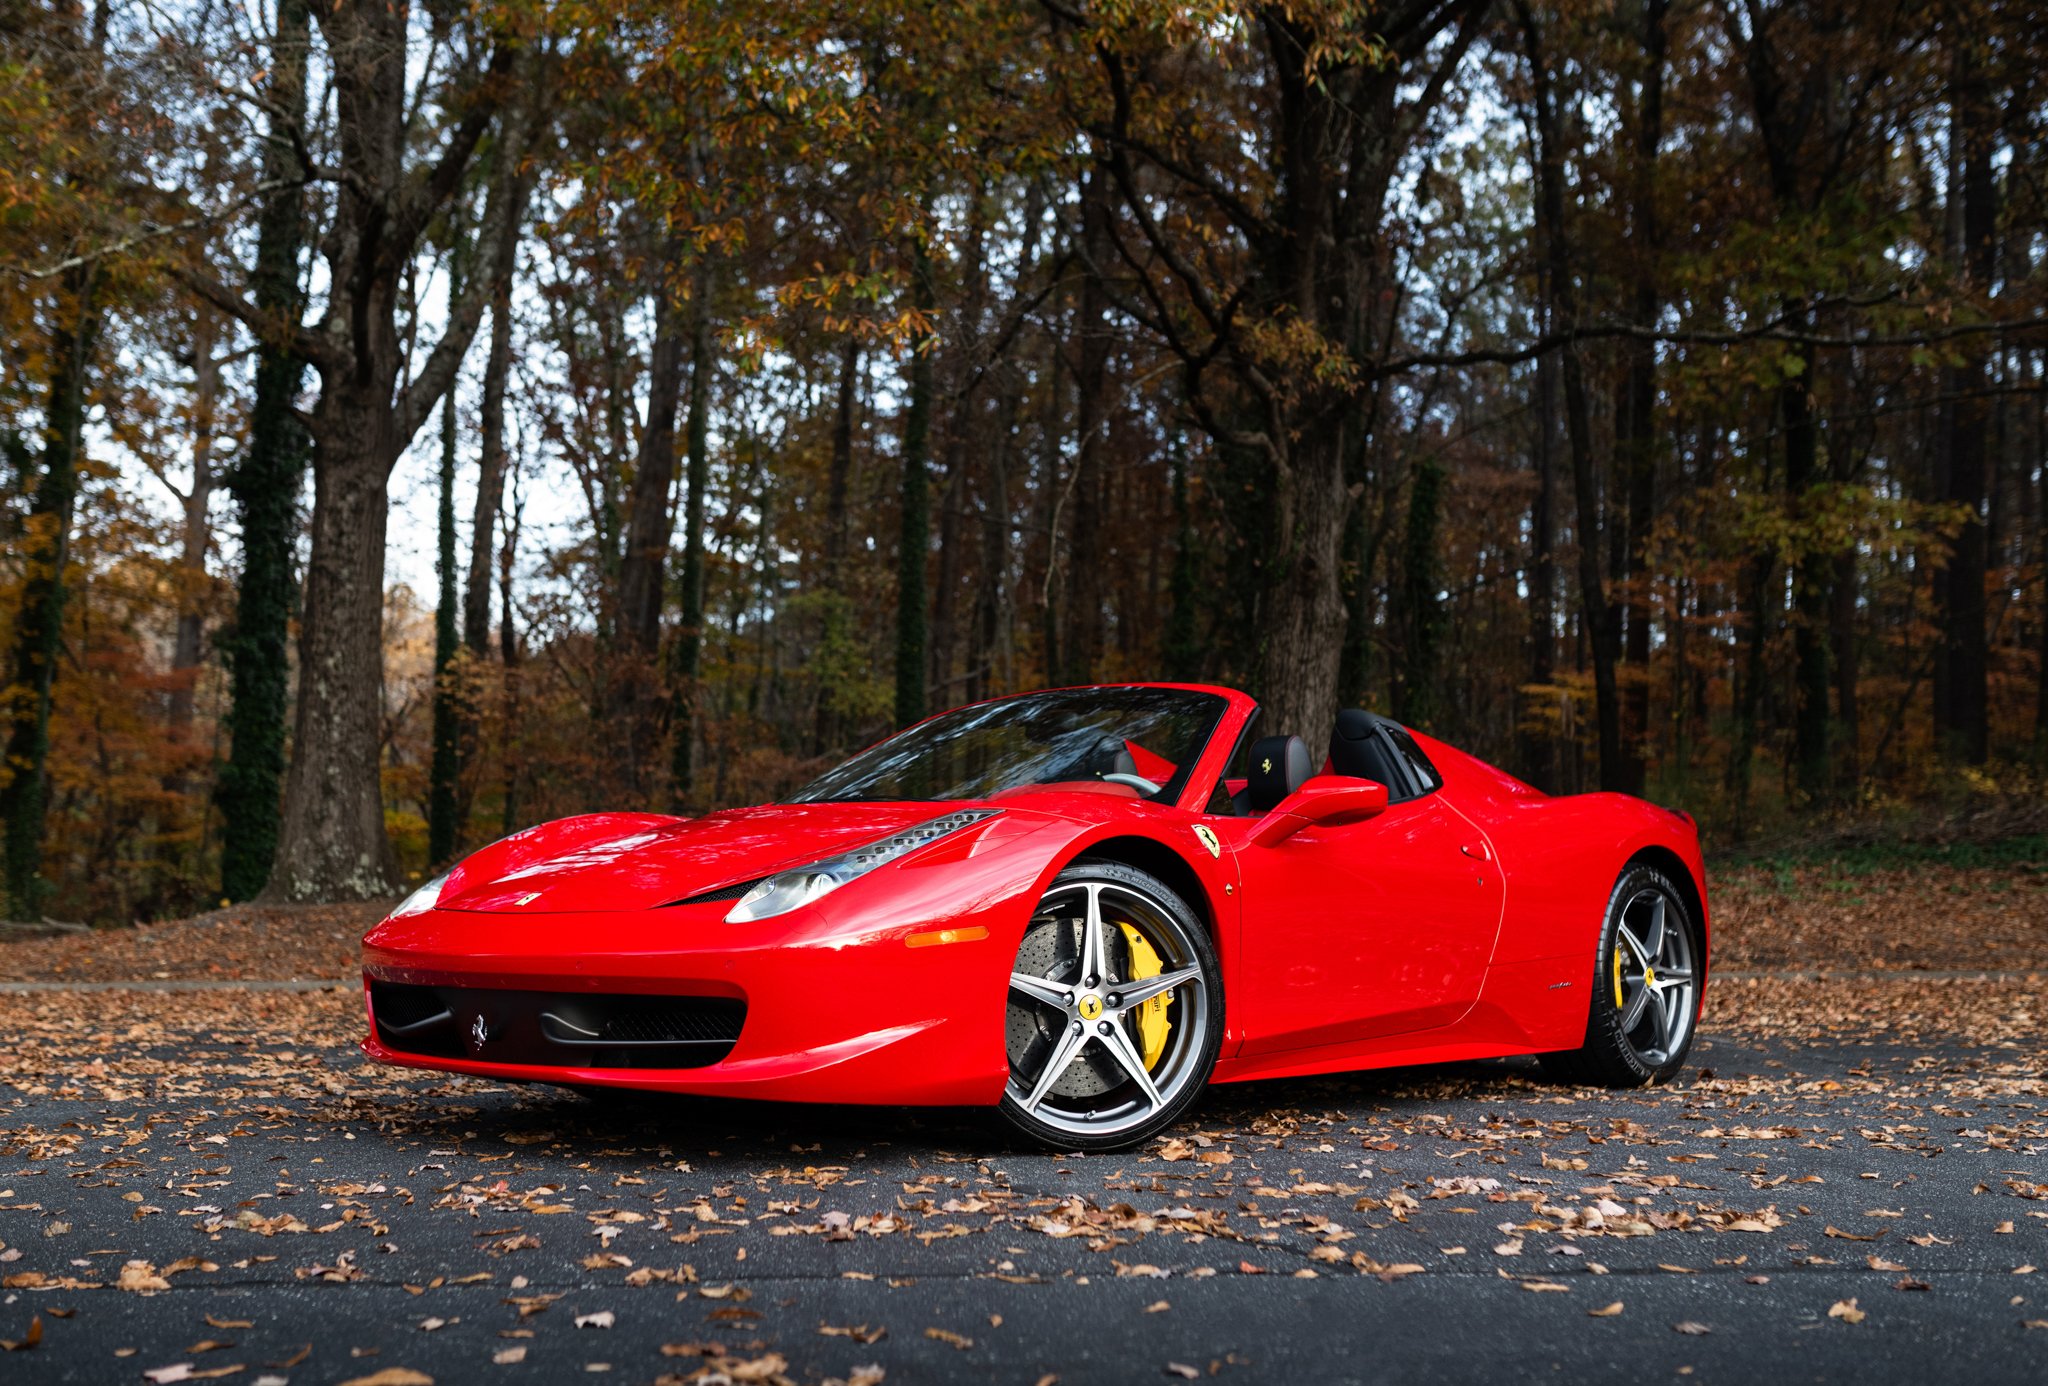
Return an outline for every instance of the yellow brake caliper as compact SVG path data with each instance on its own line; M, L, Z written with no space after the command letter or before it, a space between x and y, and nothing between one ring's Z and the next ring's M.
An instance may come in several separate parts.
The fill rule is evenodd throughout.
M1171 1026L1167 1010L1174 997L1170 993L1157 996L1141 1004L1136 1013L1141 1056L1148 1070L1155 1068L1163 1053ZM1129 955L1128 981L1140 981L1159 975L1163 969L1162 960L1154 948L1129 924L1119 922L1118 926L1124 935Z
M1622 946L1618 938L1614 949L1613 968L1613 982L1615 1005L1618 1010L1624 1008L1623 969Z

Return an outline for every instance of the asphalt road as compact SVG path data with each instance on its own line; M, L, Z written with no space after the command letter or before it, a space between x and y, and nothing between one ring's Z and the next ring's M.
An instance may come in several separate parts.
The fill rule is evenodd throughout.
M2041 1047L1911 1050L1872 1041L1811 1047L1704 1036L1690 1082L1650 1094L1609 1094L1550 1086L1520 1062L1217 1089L1168 1142L1122 1156L1049 1156L1016 1149L964 1115L587 1098L370 1068L345 1046L339 1022L315 1044L214 1028L165 1034L112 1015L82 1020L94 1042L18 1061L0 1093L0 1335L18 1342L40 1316L40 1345L0 1355L0 1382L138 1382L147 1378L331 1384L351 1380L524 1383L601 1380L1108 1383L1160 1381L2042 1381L2048 1378L2048 1129Z

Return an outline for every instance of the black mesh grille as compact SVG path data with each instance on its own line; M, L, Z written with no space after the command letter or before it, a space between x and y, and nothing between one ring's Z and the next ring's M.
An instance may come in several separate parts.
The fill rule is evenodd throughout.
M724 1003L695 999L681 1003L665 998L638 998L610 997L599 1029L604 1038L630 1043L651 1042L729 1042L736 1039L744 1007L737 1001ZM713 1007L728 1006L736 1013L728 1016Z
M371 1008L379 1040L391 1049L422 1056L514 1064L595 1068L696 1068L718 1063L738 1041L747 1009L743 1000L719 997L570 993L427 986L372 980L370 987Z
M743 896L764 878L755 878L665 903L657 908L665 908L735 900Z

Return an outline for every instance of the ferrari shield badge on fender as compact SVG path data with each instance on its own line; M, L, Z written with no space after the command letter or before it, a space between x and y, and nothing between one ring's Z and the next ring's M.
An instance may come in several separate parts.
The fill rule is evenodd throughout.
M1212 858L1220 858L1220 845L1215 833L1205 825L1198 824L1193 827L1194 833Z
M475 1016L472 1023L470 1035L473 1050L480 1053L489 1038L489 1025L484 1015L480 1013Z

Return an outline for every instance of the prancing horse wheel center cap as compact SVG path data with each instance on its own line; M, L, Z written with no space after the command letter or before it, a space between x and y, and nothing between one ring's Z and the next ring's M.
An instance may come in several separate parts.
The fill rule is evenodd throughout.
M1094 993L1087 993L1080 998L1077 1009L1079 1016L1086 1021L1094 1021L1103 1014L1104 1005L1100 996Z

